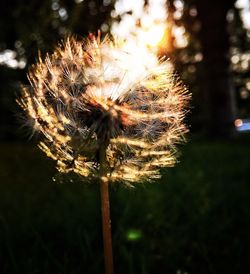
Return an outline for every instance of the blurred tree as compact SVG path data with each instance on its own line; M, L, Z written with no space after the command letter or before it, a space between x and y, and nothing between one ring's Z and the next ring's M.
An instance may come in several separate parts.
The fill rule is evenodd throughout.
M231 65L233 73L234 83L237 90L237 94L238 113L239 118L250 118L250 73L249 69L250 65L250 29L246 28L242 19L242 8L239 8L237 4L228 14L229 27L231 50L230 48L231 61Z
M228 24L227 17L230 10L234 8L235 0L210 1L202 0L168 0L167 7L169 12L168 21L173 22L172 31L174 33L174 28L184 28L184 33L182 39L185 38L187 42L182 45L178 46L178 34L172 42L174 46L166 48L172 48L172 52L168 52L176 65L177 69L181 71L186 82L190 85L194 96L194 118L195 116L194 126L200 129L202 123L211 136L229 136L234 130L234 122L236 114L236 101L230 62L230 35L228 31Z
M230 61L229 50L230 48L227 18L228 11L233 8L235 0L213 1L195 0L198 13L198 17L201 23L200 35L200 39L203 56L203 83L202 87L205 93L209 109L209 117L208 122L211 135L227 136L232 133L236 112L235 89L234 91L232 76L230 69Z
M73 1L67 0L48 0L40 1L36 0L27 2L23 0L11 0L2 5L0 11L0 25L1 29L0 38L0 51L7 49L15 49L21 46L20 45L19 41L25 50L25 57L28 58L28 62L33 62L37 54L38 48L42 53L45 51L51 51L52 48L58 40L71 33L83 36L91 32L96 32L109 17L112 9L112 2L108 0L84 0L86 1L78 0Z

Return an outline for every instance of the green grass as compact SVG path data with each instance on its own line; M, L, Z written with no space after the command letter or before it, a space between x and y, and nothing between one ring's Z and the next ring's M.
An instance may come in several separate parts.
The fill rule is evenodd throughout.
M195 141L183 146L179 164L174 168L163 171L163 178L156 183L139 185L132 189L116 184L111 187L111 207L115 268L117 274L170 274L187 272L191 274L230 273L245 274L249 273L250 217L250 193L249 166L250 144L246 141L242 142L238 141L225 143L215 142L199 142ZM57 174L53 162L48 159L32 144L20 144L10 143L1 145L0 169L0 274L34 274L39 273L54 274L103 273L102 240L99 193L98 183L84 183L77 177L63 177Z

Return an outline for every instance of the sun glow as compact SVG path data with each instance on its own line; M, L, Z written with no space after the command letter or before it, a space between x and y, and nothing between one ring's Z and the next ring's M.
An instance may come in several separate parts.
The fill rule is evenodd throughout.
M113 23L111 31L113 35L119 39L125 40L129 44L129 48L133 43L133 51L136 49L150 53L156 54L159 48L163 43L166 30L166 20L167 16L165 6L167 1L163 0L152 0L148 2L146 7L144 1L137 1L133 2L133 5L127 4L131 2L122 0L118 0L115 5L115 9L113 12L114 17L121 17L121 21Z
M164 35L165 29L166 28L162 25L154 25L147 30L146 31L142 31L141 38L144 43L151 48L154 48L158 46L162 40Z

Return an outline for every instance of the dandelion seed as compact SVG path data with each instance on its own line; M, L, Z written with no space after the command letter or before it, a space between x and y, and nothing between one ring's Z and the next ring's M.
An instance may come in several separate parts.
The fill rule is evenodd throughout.
M109 181L122 181L126 183L133 183L154 178L159 176L159 168L172 166L175 161L175 145L183 139L183 135L187 130L183 122L189 95L186 89L172 71L169 61L161 62L151 55L142 59L132 51L126 51L126 45L117 43L106 39L102 42L93 36L89 39L80 41L73 38L68 38L63 45L58 46L52 55L47 55L44 61L40 58L37 64L32 67L29 73L30 88L25 86L22 90L22 96L18 101L27 114L28 118L32 120L36 130L44 135L44 139L39 146L48 156L56 161L58 170L65 173L72 171L82 176L98 176L99 159L98 152L104 142L106 146L107 176Z

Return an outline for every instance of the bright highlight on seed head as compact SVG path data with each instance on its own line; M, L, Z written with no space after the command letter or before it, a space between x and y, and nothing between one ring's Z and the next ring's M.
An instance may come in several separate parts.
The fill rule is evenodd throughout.
M183 135L187 130L183 122L189 97L187 90L173 73L171 64L167 61L159 62L155 56L149 52L133 49L128 43L117 43L105 38L103 42L92 36L84 41L69 37L63 45L58 46L52 55L48 55L44 60L39 60L37 64L32 67L29 73L30 87L23 87L22 96L19 103L25 111L34 128L43 135L45 139L38 145L48 156L56 161L58 170L65 173L72 171L82 176L89 177L98 176L99 164L98 153L101 147L106 143L107 181L122 181L126 183L138 182L159 177L159 168L173 166L175 162L175 145L183 140Z

